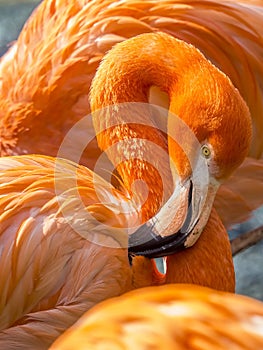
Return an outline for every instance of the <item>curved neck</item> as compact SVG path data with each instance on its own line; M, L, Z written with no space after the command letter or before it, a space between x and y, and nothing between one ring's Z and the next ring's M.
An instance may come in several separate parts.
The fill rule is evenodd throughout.
M199 84L191 84L191 80L197 80L196 66L207 62L201 54L192 46L161 33L136 36L116 46L105 57L92 83L90 103L93 114L93 120L99 146L106 153L117 169L126 188L133 194L132 185L138 179L146 183L149 193L147 201L142 205L143 220L147 220L154 215L162 203L168 199L171 194L173 186L168 153L169 138L161 128L154 112L143 104L148 102L149 87L156 86L168 94L171 102L170 111L177 113L176 102L177 97L184 93L185 87L190 85L195 94ZM185 166L182 170L186 175L190 168L187 159L182 162ZM115 105L105 110L100 110L111 105ZM163 170L161 175L158 173L159 169ZM205 74L203 69L199 69L199 71ZM167 118L167 114L159 119ZM135 101L137 104L128 104ZM142 192L139 187L138 192Z

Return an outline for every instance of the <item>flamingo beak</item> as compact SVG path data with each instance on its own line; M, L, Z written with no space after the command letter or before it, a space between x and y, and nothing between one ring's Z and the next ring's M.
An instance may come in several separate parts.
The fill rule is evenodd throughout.
M177 189L168 201L158 213L151 219L140 227L129 236L129 253L135 255L141 255L150 258L155 258L162 257L176 253L185 249L193 245L199 237L208 220L217 188L216 186L212 186L209 191L204 191L203 196L200 186L195 187L195 183L191 178L182 185L176 187Z

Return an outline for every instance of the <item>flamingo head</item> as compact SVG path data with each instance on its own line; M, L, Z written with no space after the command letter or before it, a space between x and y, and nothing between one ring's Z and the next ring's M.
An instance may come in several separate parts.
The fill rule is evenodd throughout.
M143 172L147 164L141 158L146 157L156 165L160 164L169 174L169 194L157 213L153 211L154 216L140 226L129 231L129 249L131 253L152 257L164 256L193 245L203 230L209 218L215 195L219 186L243 161L250 146L252 130L250 114L247 106L238 91L233 85L229 78L204 57L202 53L192 45L164 33L146 33L117 44L105 57L93 81L91 92L91 111L112 105L111 113L93 113L94 128L101 136L97 138L101 149L111 148L121 132L123 140L134 138L136 142L127 143L127 147L119 145L117 158L115 152L107 153L114 164L131 153L136 155L137 163L130 161L122 173L136 173L143 181L147 176L151 179L152 193L156 194L153 174L148 170ZM169 96L169 112L165 121L167 128L167 137L163 142L163 132L156 131L156 123L150 112L141 113L145 108L134 114L136 118L126 118L130 113L130 107L123 112L120 105L134 102L144 106L148 101L149 91L154 85ZM163 163L147 145L155 142L162 150L168 148L168 157ZM148 140L145 146L137 142L138 138ZM148 132L140 132L146 125L150 127ZM130 184L132 177L128 176L126 182ZM159 204L159 196L153 196ZM109 132L100 132L109 128ZM119 126L112 128L113 123Z
M193 245L201 234L208 221L218 187L243 161L249 149L252 135L252 126L250 114L247 106L238 91L233 85L228 77L206 60L198 62L199 67L193 75L193 69L188 67L187 72L177 73L175 88L172 83L169 93L170 101L168 120L168 145L171 169L174 185L174 192L158 213L130 236L130 252L137 255L142 255L152 258L165 256L176 252Z

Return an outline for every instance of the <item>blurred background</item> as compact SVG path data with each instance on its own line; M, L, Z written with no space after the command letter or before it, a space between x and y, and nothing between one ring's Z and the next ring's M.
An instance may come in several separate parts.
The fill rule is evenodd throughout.
M234 256L234 260L236 275L236 292L242 294L251 296L258 299L263 300L263 239L259 243L241 252ZM0 57L4 54L12 44L12 43L18 36L25 22L35 8L41 1L24 1L0 0ZM255 228L263 225L263 208L256 211L252 219L245 223L239 225L235 225L229 233L231 239L235 238Z
M17 0L19 1L7 0L0 0L0 56L2 56L8 48L17 37L25 22L28 17L29 17L33 10L41 1L23 1Z

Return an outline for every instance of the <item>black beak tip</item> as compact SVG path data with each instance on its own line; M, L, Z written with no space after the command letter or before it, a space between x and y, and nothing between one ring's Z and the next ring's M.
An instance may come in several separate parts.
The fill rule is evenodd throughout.
M178 233L171 235L167 237L156 236L152 239L147 241L144 243L138 245L130 246L128 250L131 255L137 255L143 256L149 258L158 258L173 254L183 250L186 248L185 243L186 239L188 235L187 233L182 233L180 230Z
M186 247L185 243L187 238L190 233L188 229L192 219L192 204L193 184L190 180L190 187L188 195L188 213L185 221L182 227L178 232L166 237L162 237L154 232L154 225L150 225L146 223L140 227L137 231L132 234L129 239L129 254L134 255L140 255L149 258L158 258L170 255L176 253L185 249ZM138 242L144 242L139 244Z

